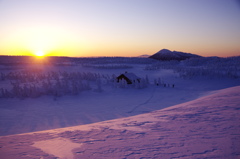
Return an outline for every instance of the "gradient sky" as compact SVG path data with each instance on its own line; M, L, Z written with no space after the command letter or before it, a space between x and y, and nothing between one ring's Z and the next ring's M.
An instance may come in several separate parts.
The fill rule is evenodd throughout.
M198 54L204 56L229 56L240 55L240 0L0 0L0 55L28 55L33 54L38 51L44 51L47 55L66 56L136 56L144 54L153 54L164 48L174 50Z

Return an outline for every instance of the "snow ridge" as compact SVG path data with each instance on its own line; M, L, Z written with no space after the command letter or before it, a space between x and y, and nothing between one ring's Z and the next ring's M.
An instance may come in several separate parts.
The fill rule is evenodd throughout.
M231 158L235 159L240 158L240 91L240 86L230 88L218 91L211 95L200 98L196 100L174 106L153 112L130 117L102 122L86 125L65 128L10 136L0 137L0 156L3 158L53 158L65 156L63 148L60 155L54 154L56 148L62 146L51 146L47 151L40 148L36 147L36 143L55 145L53 142L61 143L58 139L64 140L68 141L68 145L70 145L72 154L69 154L69 147L66 152L67 156L75 156L72 158L94 158L103 159L110 158L112 159L125 158L129 159L134 158L165 158L163 159L184 158L192 159L197 158L215 158L222 159Z

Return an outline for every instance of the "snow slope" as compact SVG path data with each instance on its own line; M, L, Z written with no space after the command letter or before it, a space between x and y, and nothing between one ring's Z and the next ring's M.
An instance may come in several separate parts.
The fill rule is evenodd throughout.
M37 98L28 98L24 99L14 98L0 98L0 136L31 132L66 127L92 123L140 114L165 108L174 105L190 101L199 97L217 90L234 86L240 85L240 81L237 79L223 78L224 77L209 79L204 77L200 77L192 79L182 79L172 70L167 69L151 70L145 70L145 64L131 64L132 67L128 69L100 69L88 67L83 67L79 65L73 66L55 66L44 66L43 70L75 72L86 72L113 75L120 75L126 71L131 72L142 78L149 77L150 85L146 88L142 89L126 88L119 88L113 87L111 83L102 82L102 91L97 91L97 84L92 84L92 90L82 92L78 95L69 95L58 97L48 96L48 95ZM154 79L161 79L162 83L170 84L170 87L156 86L154 83ZM9 87L9 81L0 81L0 87ZM173 89L171 84L176 84ZM6 67L3 71L7 71Z
M79 96L66 96L54 99L52 97L46 96L38 98L28 99L23 100L14 98L6 99L1 99L0 116L0 135L7 135L38 131L79 125L83 124L87 124L124 117L135 115L161 109L170 106L190 101L213 91L235 85L240 85L237 81L220 79L214 80L190 80L176 79L173 77L166 78L167 74L164 79L170 83L175 83L175 88L152 85L144 89L118 89L103 87L104 91L100 93L94 91L81 93Z
M46 159L61 158L76 158L81 159L90 158L107 159L105 158L117 159L122 158L126 159L141 158L155 158L172 159L176 158L187 159L203 158L208 159L212 158L221 159L240 159L240 86L237 86L217 91L213 94L185 103L144 114L86 125L30 133L0 137L0 154L1 158L11 159L19 158L30 159L39 158Z

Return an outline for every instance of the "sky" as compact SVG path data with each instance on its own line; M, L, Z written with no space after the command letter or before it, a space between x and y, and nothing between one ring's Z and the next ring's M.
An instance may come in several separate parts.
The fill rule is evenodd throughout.
M219 56L223 57L240 55L240 0L0 0L0 55L33 55L40 52L50 56L65 56L78 57L101 56L137 56L145 54L151 55L162 49L166 49L186 52L206 56Z

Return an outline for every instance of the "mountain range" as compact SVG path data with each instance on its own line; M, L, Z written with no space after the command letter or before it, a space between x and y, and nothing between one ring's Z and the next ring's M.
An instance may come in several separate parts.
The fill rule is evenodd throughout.
M179 51L171 51L167 49L163 49L158 52L148 57L150 58L158 60L168 61L173 60L177 60L179 61L191 58L194 58L201 57L201 56L194 54L181 52Z

